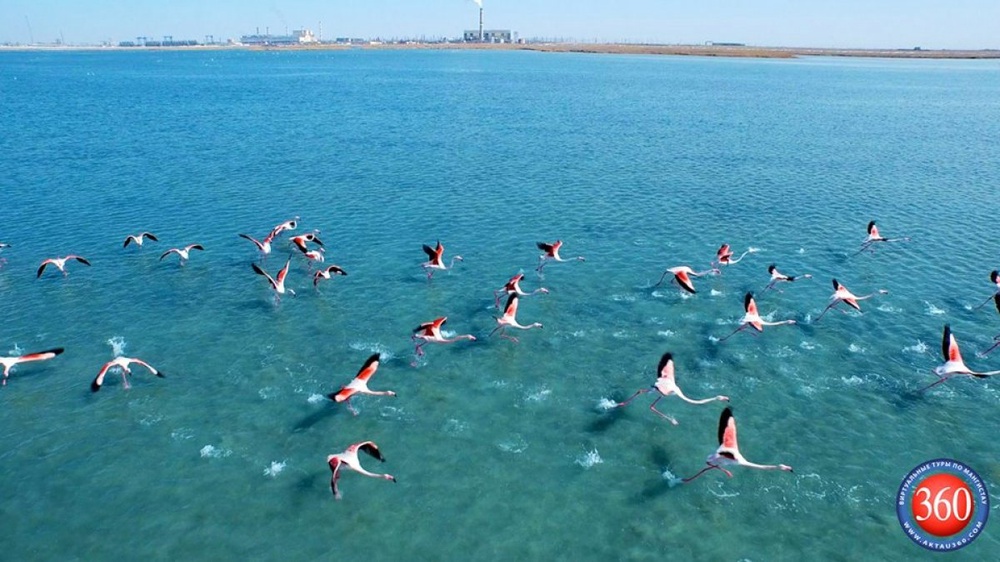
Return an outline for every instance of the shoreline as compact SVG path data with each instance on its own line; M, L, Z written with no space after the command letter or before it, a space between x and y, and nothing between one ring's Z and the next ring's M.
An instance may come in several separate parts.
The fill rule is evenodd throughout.
M415 43L320 44L310 44L286 46L224 45L207 45L151 47L92 46L36 45L0 45L0 52L19 52L134 51L138 52L163 51L247 50L253 51L276 50L306 51L363 49L370 50L473 50L524 51L598 54L629 54L675 56L700 56L742 58L795 58L805 56L824 56L847 57L923 59L1000 59L1000 49L964 50L924 49L856 49L699 45L620 44L576 43L517 43L495 44L469 43Z

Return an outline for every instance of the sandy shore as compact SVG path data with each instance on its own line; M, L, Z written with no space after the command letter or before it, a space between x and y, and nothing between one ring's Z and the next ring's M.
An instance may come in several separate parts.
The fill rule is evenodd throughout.
M40 46L0 45L0 51L138 51L161 50L228 50L235 49L258 50L335 50L358 49L395 50L426 49L431 50L521 50L547 52L565 52L607 54L629 54L769 58L793 58L803 56L821 56L899 58L956 59L1000 59L1000 49L968 50L882 49L847 49L702 45L605 44L573 43L481 44L469 43L374 43L358 45L333 44L267 47L236 45L207 45L172 47L63 46L47 45Z

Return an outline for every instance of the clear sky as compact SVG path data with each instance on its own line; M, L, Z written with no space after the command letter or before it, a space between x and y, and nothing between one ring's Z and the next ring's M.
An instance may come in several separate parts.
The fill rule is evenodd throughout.
M525 38L561 38L566 40L677 43L738 42L761 46L908 48L912 47L958 49L1000 48L1000 0L484 0L486 28L512 29ZM473 0L1 0L0 5L0 43L54 42L61 34L67 44L129 41L141 36L204 40L206 34L222 40L269 29L273 35L304 27L317 32L322 21L322 38L348 37L419 38L455 37L478 26L478 8Z

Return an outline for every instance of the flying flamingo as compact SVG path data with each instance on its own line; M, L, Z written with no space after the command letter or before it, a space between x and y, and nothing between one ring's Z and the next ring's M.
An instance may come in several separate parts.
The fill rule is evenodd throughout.
M539 293L544 294L548 294L549 290L543 287L535 290L529 293L524 292L520 287L519 283L524 277L524 273L518 273L509 280L507 282L504 287L495 291L495 307L499 309L499 303L500 295L503 294L510 295L515 294L520 297L533 295Z
M11 247L11 245L6 243L0 242L0 253L2 253L4 249ZM6 259L2 257L0 257L0 268L1 266L7 263Z
M444 337L441 332L441 327L447 322L447 317L440 317L432 321L420 324L415 330L411 339L418 342L415 348L416 357L424 356L423 346L429 343L439 343L443 344L452 343L465 340L476 341L476 337L470 334L458 335L451 338Z
M302 255L306 258L309 263L310 270L313 266L313 263L321 263L325 261L325 249L321 247L315 250L311 250L307 251L300 248Z
M560 239L552 243L537 242L536 246L545 253L540 255L539 264L535 271L540 273L548 261L562 262L575 260L580 261L586 261L582 255L575 258L564 259L559 256L559 251L563 243Z
M419 265L427 271L427 278L431 279L434 269L445 270L452 269L456 261L463 261L462 256L458 255L453 256L448 266L445 267L443 257L444 251L444 247L438 239L435 249L425 244L421 246L430 260Z
M981 357L985 357L993 350L1000 345L1000 335L994 337L994 344L990 348L983 352L978 354ZM999 292L993 296L993 298L997 311L1000 312L1000 292Z
M283 232L293 230L297 228L297 221L299 218L297 215L295 218L284 222L280 224L275 226L271 231L268 238L272 239L278 236Z
M771 264L768 268L768 272L771 277L769 284L763 289L766 291L774 288L778 282L793 282L800 279L812 279L812 274L807 274L792 276L784 274L778 271L775 264Z
M880 242L892 242L909 241L910 237L895 238L891 239L881 236L874 220L869 222L867 229L868 234L861 247L855 255L859 254L869 249L873 254L874 252L873 244Z
M886 294L889 292L881 289L874 293L863 296L856 296L847 289L835 279L832 280L835 291L831 297L831 301L816 320L817 323L825 314L829 310L842 301L859 312L862 312L857 301L869 299L879 294ZM846 311L842 310L840 311L846 313Z
M157 237L153 234L149 232L143 232L137 235L128 235L123 244L123 248L127 247L130 243L134 242L137 246L142 247L145 237L155 242L158 241Z
M501 337L511 340L515 343L520 343L516 337L508 336L505 332L506 327L527 330L535 328L543 328L542 324L538 322L528 325L522 325L517 322L516 317L519 297L515 293L509 296L504 313L500 318L495 318L498 325L490 334L490 336L499 330Z
M728 397L723 395L705 399L691 399L684 395L680 388L676 385L674 363L671 352L667 352L662 356L658 366L658 378L650 388L644 388L637 391L625 401L616 404L615 407L624 407L639 395L655 390L660 394L650 406L651 411L669 421L674 425L678 425L677 419L664 414L655 408L656 404L663 398L673 394L677 395L681 400L693 404L703 404L715 401L729 401Z
M204 249L202 245L198 244L190 244L181 249L173 248L163 253L160 257L161 262L166 256L176 252L180 259L179 263L182 267L189 258L189 254L191 250L196 250L203 251Z
M759 315L756 303L752 293L747 292L744 301L745 314L740 322L740 326L733 332L720 340L718 341L721 343L749 326L754 328L758 332L762 332L764 326L774 326L790 324L796 324L796 321L791 319L782 321L770 322L763 320ZM751 333L756 335L755 331Z
M301 252L305 253L309 251L307 244L308 242L312 242L321 247L325 246L323 243L316 235L315 233L308 233L290 238L290 242L294 244Z
M726 465L737 465L755 469L793 471L792 467L783 464L773 465L761 465L746 460L739 451L737 440L736 423L732 413L731 407L726 407L721 414L718 429L718 438L720 445L714 454L709 456L706 462L708 466L690 478L682 479L685 484L697 478L709 470L716 469L722 470L729 477L733 476L731 472L721 466Z
M368 381L375 373L379 366L380 358L380 354L376 353L368 358L358 373L349 384L341 388L338 392L329 394L328 397L332 400L338 403L345 402L349 410L355 415L359 414L350 403L350 399L357 394L396 396L396 393L392 391L373 391L369 389L367 385Z
M666 277L668 273L674 276L673 281L677 283L681 288L690 293L694 294L696 291L692 282L691 277L698 277L709 274L714 275L720 274L720 270L713 268L709 270L698 272L687 266L678 266L666 269L659 280L654 286L654 288L659 286Z
M330 265L323 269L320 269L315 272L313 278L314 287L318 287L319 279L325 279L329 280L334 275L339 275L346 276L348 273L337 265Z
M990 274L990 280L994 283L995 287L994 294L989 297L976 307L975 310L979 309L986 305L990 300L995 298L998 295L1000 295L1000 271L994 269Z
M53 265L62 272L64 276L68 275L65 269L66 262L69 260L75 260L85 265L90 266L90 262L86 259L82 257L74 255L70 255L60 258L53 258L44 260L37 271L36 278L40 278L47 265Z
M3 367L3 378L1 386L5 386L11 370L17 364L22 363L47 360L56 357L64 352L64 348L55 348L55 349L8 357L0 356L0 363Z
M246 234L241 233L239 236L252 242L264 257L270 254L272 248L271 243L274 238L274 233L270 234L260 242L258 240Z
M1000 371L978 372L970 370L965 364L962 358L957 341L950 328L947 323L944 327L942 342L942 353L945 363L935 368L934 373L938 376L939 380L919 390L919 392L923 392L935 386L944 382L950 378L957 375L967 375L978 378L985 378L994 375L1000 374Z
M120 371L122 376L125 389L129 389L130 385L127 378L131 373L129 365L135 363L146 368L154 375L165 379L165 375L147 363L139 359L120 356L110 361L105 364L91 384L91 389L93 393L99 391L103 383L105 376L110 369L117 367Z
M251 264L253 269L256 273L265 277L269 282L275 293L276 300L280 300L280 295L286 294L286 291L294 296L295 295L295 291L289 288L285 289L285 279L287 275L290 263L290 258L281 270L277 273L277 279L273 278L265 271L255 264Z
M384 463L385 459L374 442L370 441L365 441L350 445L344 452L327 456L327 462L332 473L330 485L335 499L340 499L341 495L337 486L337 482L340 476L341 467L346 467L365 476L389 480L395 483L397 479L389 474L378 474L367 471L361 467L358 457L358 450L362 451Z
M737 258L731 257L734 255L729 244L722 244L718 250L716 260L713 264L713 268L717 265L721 266L724 265L733 265L739 262L748 254L754 252L753 249L749 249L742 254Z

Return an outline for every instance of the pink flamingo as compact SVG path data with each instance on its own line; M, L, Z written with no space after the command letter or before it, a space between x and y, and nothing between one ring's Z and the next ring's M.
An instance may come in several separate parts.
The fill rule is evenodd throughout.
M812 274L806 274L795 276L786 275L777 270L775 263L768 266L768 272L771 277L769 284L765 287L764 291L774 289L778 282L793 282L800 279L812 279Z
M718 429L718 440L720 444L716 452L709 456L706 462L708 466L690 478L683 479L684 483L689 483L711 469L720 469L729 477L733 476L731 472L721 466L726 465L735 465L764 470L779 470L793 472L792 467L784 464L772 465L761 465L746 460L739 451L737 440L736 423L730 407L726 407L721 414Z
M736 330L719 341L721 343L749 326L754 328L757 332L750 332L755 334L763 331L764 326L792 325L797 324L795 320L788 320L773 322L764 321L759 315L756 303L751 292L747 292L744 301L745 315L741 320L740 325Z
M347 272L338 266L336 265L330 265L323 269L318 270L314 273L313 278L314 287L318 287L319 279L325 279L330 280L335 275L347 276Z
M831 298L830 302L824 310L816 320L817 322L825 315L827 311L836 306L838 303L843 302L860 313L861 311L858 301L869 299L879 294L886 294L889 292L881 289L874 293L863 296L856 296L847 289L835 279L832 280L835 291ZM846 313L846 311L842 310L840 311Z
M297 216L292 219L275 226L271 231L268 237L270 239L276 238L278 236L283 232L293 230L297 228L297 220L300 218Z
M47 265L53 265L62 272L64 276L68 275L65 269L66 262L69 260L75 260L85 265L89 266L92 264L86 259L76 255L70 255L60 258L53 258L44 260L37 271L36 278L40 278Z
M295 291L289 288L287 290L285 286L285 281L289 268L290 258L278 273L276 279L271 277L268 273L255 264L251 264L254 272L265 277L275 292L276 301L280 301L280 296L287 292L295 296Z
M919 392L923 392L935 386L944 382L950 378L957 375L966 375L978 378L985 378L993 375L1000 374L1000 371L978 372L970 370L965 364L960 352L959 346L955 337L947 323L944 327L942 342L942 353L945 363L935 368L934 373L938 376L939 380L919 390Z
M269 235L260 241L246 234L240 233L239 236L250 241L255 245L262 255L262 257L265 257L271 253L272 248L271 244L274 238L273 233Z
M196 250L203 251L204 249L202 245L198 244L190 244L181 249L173 248L163 253L160 257L161 262L166 257L172 253L176 253L180 257L179 263L182 267L190 257L189 253L192 250Z
M129 365L135 363L146 368L154 375L161 378L165 378L165 375L147 363L139 359L119 356L106 363L92 382L91 387L92 392L99 391L103 383L105 376L111 368L116 367L120 369L123 380L123 385L125 389L131 388L127 378L131 373Z
M503 316L495 319L498 325L490 334L490 336L499 330L501 337L511 340L515 343L520 343L516 337L508 336L504 330L508 327L524 330L536 328L543 328L542 324L538 322L528 325L522 325L517 322L516 317L519 297L515 294L509 296Z
M3 367L3 377L1 386L5 386L8 378L13 367L20 363L49 360L65 352L63 348L56 348L49 350L30 353L17 356L9 356L11 357L0 356L0 363Z
M329 394L328 398L338 403L345 402L349 410L355 415L359 414L350 403L350 399L357 394L361 394L381 396L396 396L396 393L392 391L373 391L368 388L368 380L374 375L378 368L380 363L380 354L376 353L369 357L356 375L349 384L341 388L338 392Z
M658 367L658 378L650 388L644 388L637 391L625 401L616 404L615 407L624 407L639 395L655 390L660 394L650 406L651 411L669 421L674 425L679 425L676 419L661 412L654 407L663 398L673 394L682 400L691 404L703 404L715 401L729 401L729 397L721 395L705 399L692 399L687 397L676 384L674 363L671 352L667 352L661 357Z
M430 260L419 265L427 271L427 278L431 279L434 270L445 270L452 269L456 261L463 262L463 257L459 255L453 256L449 265L445 266L443 259L444 247L438 239L435 249L425 244L421 246Z
M548 294L549 290L543 287L536 289L529 293L524 292L520 287L519 283L524 277L524 273L518 273L507 281L504 287L495 291L495 307L499 309L499 303L500 295L503 294L510 295L515 294L520 297L529 296L536 294Z
M869 249L874 254L874 244L881 242L887 243L891 242L910 241L909 237L896 238L891 239L881 236L874 220L869 222L867 229L867 237L863 242L861 247L855 255L859 254Z
M584 256L578 256L574 258L564 259L560 257L559 252L563 244L562 240L558 240L552 243L537 242L536 246L545 253L540 255L540 261L536 271L540 273L548 261L562 262L575 260L580 261L585 261Z
M475 336L468 334L460 335L450 338L444 337L441 332L441 327L447 322L447 317L440 317L432 321L420 324L414 331L411 339L418 342L415 348L416 357L424 356L423 346L429 343L436 343L447 344L465 340L472 341L476 341Z
M327 456L327 462L332 473L330 485L335 499L342 499L337 485L341 469L345 467L365 476L384 479L396 483L396 478L389 474L378 474L367 471L361 467L358 456L358 450L362 451L380 461L385 463L385 459L374 442L370 441L365 441L350 445L346 450L341 453Z
M729 244L722 244L717 251L716 261L712 265L712 266L733 265L739 262L748 254L753 252L750 248L737 258L731 257L734 255Z
M129 244L134 242L137 246L141 248L143 244L145 237L155 242L159 239L153 234L149 232L143 232L137 235L128 235L124 241L123 248L127 247Z
M673 274L673 281L686 291L692 294L696 293L691 277L698 277L709 274L714 275L721 274L720 270L713 268L709 270L698 272L687 266L678 266L666 269L658 281L653 287L657 287L661 284L668 274Z

